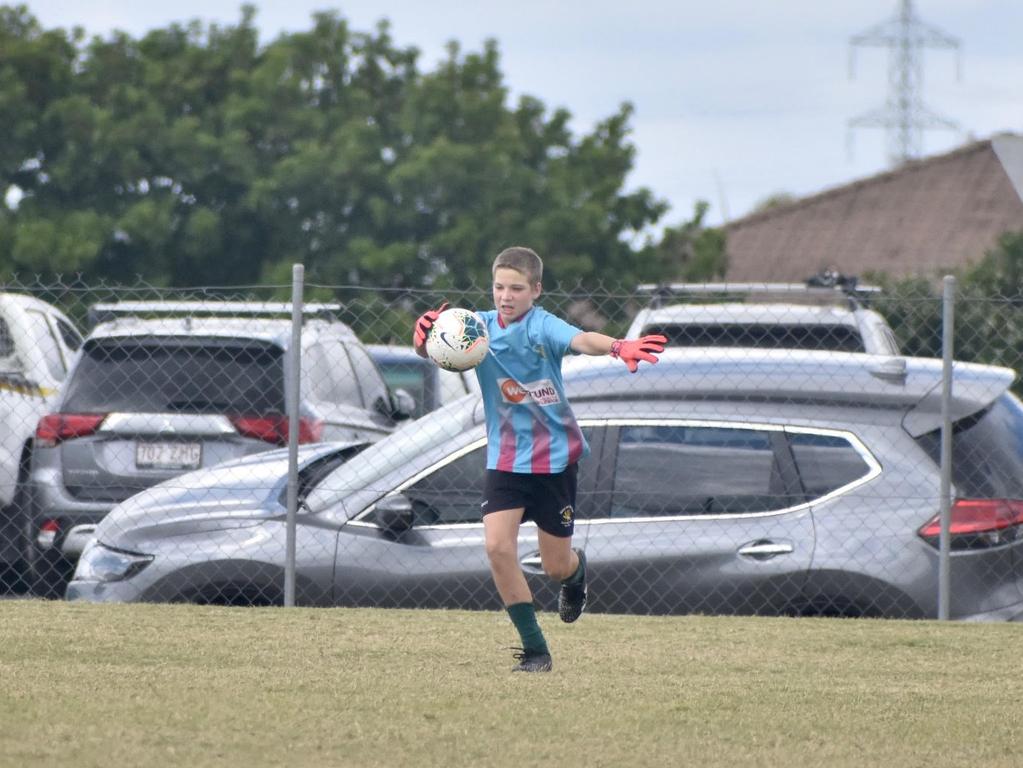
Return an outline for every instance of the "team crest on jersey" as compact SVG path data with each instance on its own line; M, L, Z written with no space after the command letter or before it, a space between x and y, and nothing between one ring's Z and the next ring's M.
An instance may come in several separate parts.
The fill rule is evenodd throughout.
M566 527L571 526L574 513L574 509L570 504L560 511L561 524Z
M506 403L517 404L532 402L542 406L554 405L561 401L553 382L549 379L523 384L509 378L498 379L498 383L502 398Z

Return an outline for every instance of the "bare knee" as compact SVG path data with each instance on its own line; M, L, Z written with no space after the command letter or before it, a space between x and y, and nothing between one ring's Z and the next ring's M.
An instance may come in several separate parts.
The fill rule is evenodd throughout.
M496 537L488 537L485 543L485 548L487 556L492 565L497 566L505 565L516 561L518 553L517 548L517 539L509 540Z

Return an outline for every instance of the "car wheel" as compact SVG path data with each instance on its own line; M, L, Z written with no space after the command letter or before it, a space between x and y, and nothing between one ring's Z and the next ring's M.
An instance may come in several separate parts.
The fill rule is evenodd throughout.
M24 534L25 518L28 513L29 498L24 481L20 477L14 497L10 505L0 510L0 568L0 593L22 594L28 590L29 582L27 575L28 564L25 557L26 549Z
M268 584L264 585L253 583L236 584L227 584L208 585L200 591L194 592L186 597L187 602L203 605L211 605L241 607L271 607L283 605L283 595L276 586Z

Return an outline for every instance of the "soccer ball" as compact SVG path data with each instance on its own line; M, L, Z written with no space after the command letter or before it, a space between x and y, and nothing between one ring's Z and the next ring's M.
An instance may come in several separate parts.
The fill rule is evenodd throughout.
M472 369L483 360L489 349L489 338L486 324L476 313L461 308L450 308L440 314L430 330L426 343L427 354L439 367L452 371L464 371Z

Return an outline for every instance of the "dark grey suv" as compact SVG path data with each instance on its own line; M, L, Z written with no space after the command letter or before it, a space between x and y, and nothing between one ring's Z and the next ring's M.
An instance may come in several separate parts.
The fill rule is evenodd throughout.
M939 478L937 458L941 361L843 353L675 348L637 376L613 359L575 359L565 362L565 382L593 451L581 467L575 543L586 549L591 570L590 609L617 612L935 617L937 611ZM297 544L298 601L303 604L499 608L486 560L480 518L485 442L480 399L466 398L422 418L352 457L345 446L305 456ZM69 587L68 598L96 601L280 602L283 582L285 454L277 452L165 483L121 504L101 523ZM1023 614L1023 409L1008 388L1015 375L1005 368L956 364L950 615L973 620L1018 620ZM519 556L541 606L553 608L557 597L541 574L535 531L527 524L519 541Z
M39 421L31 454L27 527L34 591L41 594L59 593L70 574L73 562L94 526L113 505L144 489L185 472L286 444L288 433L287 405L293 397L299 397L299 440L303 443L331 440L372 442L391 432L397 422L412 415L411 397L391 393L367 350L350 329L330 314L336 307L309 304L302 328L301 393L289 392L290 305L250 303L128 302L94 307L94 315L104 320L91 331L75 361L54 410Z

